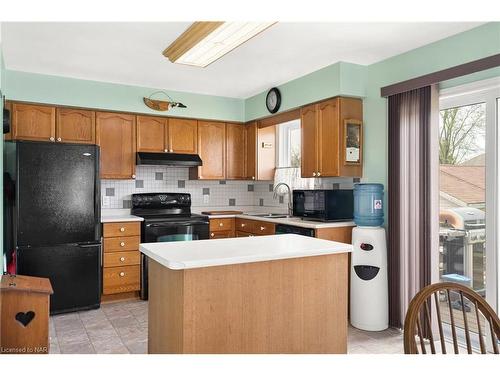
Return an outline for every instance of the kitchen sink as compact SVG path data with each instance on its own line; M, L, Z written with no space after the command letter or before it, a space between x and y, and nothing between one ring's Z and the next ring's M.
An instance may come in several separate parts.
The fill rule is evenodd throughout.
M266 218L290 218L291 216L286 214L270 213L261 213L259 214L249 214L249 216L252 216Z

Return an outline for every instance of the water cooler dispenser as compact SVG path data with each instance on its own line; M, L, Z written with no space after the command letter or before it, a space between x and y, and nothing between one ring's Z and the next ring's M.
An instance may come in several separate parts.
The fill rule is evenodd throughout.
M354 220L357 226L353 229L352 238L353 251L351 255L350 298L350 321L352 326L366 331L379 331L388 328L388 287L386 233L382 226L384 221L383 208L383 197L384 193L382 184L356 184L354 190Z

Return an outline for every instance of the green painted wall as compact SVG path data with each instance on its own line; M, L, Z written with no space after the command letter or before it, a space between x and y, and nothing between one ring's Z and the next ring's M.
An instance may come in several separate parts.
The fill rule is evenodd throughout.
M367 67L366 78L366 95L364 99L364 180L370 182L380 182L386 185L388 172L387 143L387 100L380 97L380 88L384 86L402 81L492 55L500 53L500 23L496 22L487 24L388 59ZM491 77L498 73L498 69L472 75L467 79L483 79ZM464 79L446 82L449 86L464 83Z
M490 78L496 77L500 77L500 67L490 69L457 78L442 82L439 85L440 89L444 89L473 82L484 80Z
M26 101L101 109L161 115L166 113L154 111L145 106L142 98L159 89L94 81L9 70L6 71L7 99ZM175 100L183 103L188 107L183 109L177 108L168 111L168 116L187 117L233 121L244 121L244 100L231 98L172 91L168 90L168 94ZM160 95L154 98L163 99Z
M359 65L342 62L338 62L314 72L278 86L282 94L282 101L279 113L298 107L302 105L338 95L355 96L364 96L365 67ZM270 115L265 105L266 91L246 99L245 102L245 119L247 121L268 116Z

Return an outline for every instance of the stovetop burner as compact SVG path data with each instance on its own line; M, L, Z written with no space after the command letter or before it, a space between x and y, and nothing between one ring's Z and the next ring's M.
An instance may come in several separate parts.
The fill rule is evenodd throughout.
M141 193L132 195L132 207L131 214L142 217L148 221L168 221L170 222L180 220L208 220L207 216L200 215L191 213L191 195L188 193Z

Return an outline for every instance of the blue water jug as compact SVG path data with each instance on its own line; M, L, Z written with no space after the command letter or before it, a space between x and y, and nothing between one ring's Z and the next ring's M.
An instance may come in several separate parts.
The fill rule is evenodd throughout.
M376 227L381 226L384 222L384 209L383 204L384 188L382 184L366 183L359 183L354 185L354 222L359 226L363 226Z

